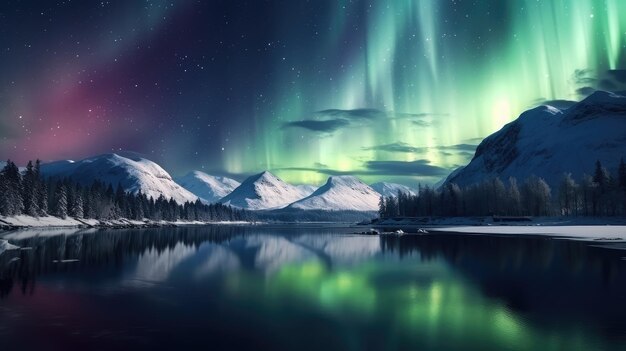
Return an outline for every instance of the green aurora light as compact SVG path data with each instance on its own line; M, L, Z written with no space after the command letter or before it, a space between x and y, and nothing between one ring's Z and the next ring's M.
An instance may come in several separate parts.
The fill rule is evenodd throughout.
M331 173L352 172L367 181L386 179L407 183L432 182L441 177L437 174L387 174L371 171L368 161L379 160L403 162L419 161L448 170L468 162L472 153L455 151L453 145L473 144L515 118L523 111L546 100L580 100L579 89L597 80L604 72L626 66L626 2L618 0L535 1L507 1L505 13L491 13L485 5L476 5L466 12L451 16L440 0L371 2L361 14L363 27L350 26L355 6L352 2L339 1L334 4L332 27L321 40L304 44L314 46L319 55L312 57L297 57L276 65L277 77L272 86L279 87L272 112L259 110L252 133L234 138L223 154L223 166L229 173L247 173L269 168L284 179L296 183L321 183ZM325 133L298 128L284 128L285 123L303 120L328 120L313 112L329 109L351 110L369 108L385 111L382 118L350 120L349 127ZM340 69L321 69L313 85L299 71L306 65L321 67L332 62ZM278 23L278 31L286 33L296 24L284 13L286 19ZM391 144L408 146L408 150L395 152L375 147Z

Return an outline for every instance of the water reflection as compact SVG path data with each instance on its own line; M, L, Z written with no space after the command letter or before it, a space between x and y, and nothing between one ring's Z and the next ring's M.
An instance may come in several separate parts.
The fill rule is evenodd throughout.
M243 227L202 227L107 231L78 231L70 233L20 232L5 236L11 243L31 250L7 251L0 256L0 309L20 316L0 322L0 337L22 340L29 330L57 331L60 336L45 340L54 344L89 342L89 337L110 329L114 319L116 332L143 341L122 345L154 349L193 346L212 335L225 348L320 349L400 348L501 350L560 350L617 349L626 345L626 326L621 309L626 291L624 251L597 247L587 243L545 238L448 235L364 236L352 235L349 228ZM85 325L85 316L68 315L56 305L43 310L36 304L41 298L59 300L76 311L98 310L87 317L94 326ZM62 329L46 323L44 318L62 318ZM120 347L118 338L102 337L109 347ZM74 336L78 327L82 334Z

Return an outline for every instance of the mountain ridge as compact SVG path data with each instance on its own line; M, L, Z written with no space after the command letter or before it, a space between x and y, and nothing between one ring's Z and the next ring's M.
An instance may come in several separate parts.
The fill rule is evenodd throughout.
M584 173L591 174L596 159L609 168L616 166L626 151L626 97L608 92L598 91L567 109L561 109L548 105L539 106L524 112L517 118L483 140L477 148L474 156L468 164L446 180L464 186L477 183L484 179L499 177L504 180L509 177L516 177L520 182L532 175L543 177L551 187L556 188L564 172L572 173L574 179L580 179Z

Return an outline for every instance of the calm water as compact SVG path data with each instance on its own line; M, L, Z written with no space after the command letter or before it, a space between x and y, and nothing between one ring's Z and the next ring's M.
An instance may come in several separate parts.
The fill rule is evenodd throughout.
M0 256L0 342L2 350L144 349L157 350L188 349L354 350L361 349L472 350L626 350L626 250L594 246L590 244L545 238L444 235L385 237L351 235L349 228L279 227L192 227L133 230L18 232L5 236L12 243L33 249L7 252Z

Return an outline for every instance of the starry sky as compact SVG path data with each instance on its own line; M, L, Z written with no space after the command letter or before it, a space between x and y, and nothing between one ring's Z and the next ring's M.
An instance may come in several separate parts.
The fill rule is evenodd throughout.
M36 158L44 160L77 159L108 152L136 152L155 161L176 176L194 169L241 179L247 175L267 169L293 183L322 183L329 175L354 174L368 182L386 180L412 185L434 182L470 160L479 141L517 117L524 110L547 101L564 106L598 89L626 91L626 0L519 0L501 1L424 0L362 1L358 0L212 1L88 1L3 1L0 5L0 156L21 162Z

